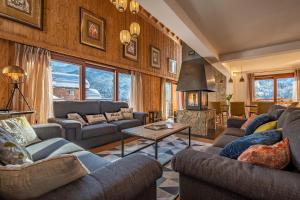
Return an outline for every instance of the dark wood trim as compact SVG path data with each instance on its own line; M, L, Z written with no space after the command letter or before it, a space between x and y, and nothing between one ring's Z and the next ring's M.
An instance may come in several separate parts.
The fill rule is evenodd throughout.
M119 72L117 71L115 71L114 77L115 75L114 84L114 99L115 101L119 101Z
M81 72L80 79L80 89L79 87L80 93L80 100L84 100L86 95L86 91L85 84L86 75L85 70L86 70L86 66L85 66L81 67L81 69L80 74Z

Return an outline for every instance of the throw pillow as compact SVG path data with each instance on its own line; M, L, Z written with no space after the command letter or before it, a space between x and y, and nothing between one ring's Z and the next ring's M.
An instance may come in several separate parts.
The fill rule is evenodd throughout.
M7 199L30 199L38 197L55 189L65 185L84 176L88 174L89 172L82 164L76 156L72 155L63 155L55 157L38 161L31 164L15 165L4 166L0 167L0 191L1 195Z
M242 153L238 158L238 160L252 164L277 169L282 169L286 167L290 162L291 158L290 157L290 152L288 140L287 138L286 138L281 141L275 144L270 146L264 145L256 145L252 146Z
M123 118L121 111L120 112L110 113L105 113L106 117L108 122L122 120Z
M247 128L245 130L245 134L246 136L249 135L253 134L256 129L260 126L270 121L272 121L272 118L267 114L262 114L258 116L247 126Z
M251 122L252 124L252 122L257 116L258 115L254 114L250 116L247 120L241 127L242 130L244 130L248 127Z
M70 113L68 114L67 115L68 119L77 121L83 126L88 125L88 123L81 117L82 116L77 113Z
M98 114L94 115L87 115L85 116L89 124L96 124L100 123L107 122L107 121L104 115L102 114Z
M25 148L18 144L16 140L11 136L9 132L8 132L2 128L0 128L0 162L4 164L5 165L9 165L9 164L13 165L20 164L28 163L32 163L31 156L27 151Z
M276 129L277 127L277 121L273 121L266 123L260 126L256 129L254 133L263 132L269 130Z
M121 108L121 112L124 119L133 119L133 108Z
M2 120L0 122L0 126L11 134L21 146L27 146L41 141L37 136L35 132L27 120L26 117L15 117L17 118L13 118Z
M257 133L256 133L246 136L244 136L240 138L233 141L225 146L220 153L220 155L234 159L238 158L240 155L242 153L251 146L253 145L262 144L267 145L271 145L281 140L282 138L282 131L276 130L271 130L263 132Z

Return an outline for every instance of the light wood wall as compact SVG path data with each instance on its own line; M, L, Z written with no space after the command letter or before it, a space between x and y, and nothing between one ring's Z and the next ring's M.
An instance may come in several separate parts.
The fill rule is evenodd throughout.
M176 37L170 37L165 34L167 29L153 18L144 11L137 16L130 14L127 8L126 14L118 12L114 6L107 0L72 0L72 4L69 0L46 0L44 7L44 30L42 31L5 19L0 18L0 38L12 41L44 48L48 49L54 52L72 56L89 60L89 61L142 72L143 74L143 81L145 105L145 111L156 109L160 109L160 77L166 78L172 80L177 80L181 64L182 50L180 40ZM106 19L106 51L102 51L82 44L80 44L80 6L92 12L98 16ZM137 20L141 27L141 34L138 39L139 46L138 50L139 54L139 58L137 62L129 60L123 57L123 47L119 40L119 32L123 29L129 29L130 23ZM160 49L161 53L161 68L157 69L150 66L150 44ZM177 60L178 72L174 75L168 72L168 58L173 58ZM4 41L0 43L0 49L1 57L9 57L5 48L8 43ZM1 60L0 67L7 64L5 61ZM0 91L0 96L1 101L5 99ZM1 91L8 90L4 88L0 90Z

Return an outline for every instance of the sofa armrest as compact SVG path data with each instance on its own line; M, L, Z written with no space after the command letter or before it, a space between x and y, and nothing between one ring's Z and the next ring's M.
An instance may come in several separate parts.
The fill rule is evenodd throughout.
M143 125L146 124L146 117L149 115L147 113L143 112L134 112L133 115L134 119L137 119L141 121Z
M48 121L50 123L56 123L61 125L64 130L65 133L67 138L68 138L68 134L69 130L74 130L76 136L75 136L77 140L81 140L82 139L81 130L82 126L80 122L74 120L59 118L49 118Z
M277 170L253 165L217 155L204 152L201 152L189 149L181 152L176 155L172 162L173 169L183 175L195 178L218 187L220 187L229 191L237 193L249 199L282 200L288 199L293 200L299 199L300 195L300 174L281 170Z
M54 123L50 123L48 124L40 124L32 125L32 127L37 135L41 140L45 140L57 137L63 137L62 132L62 127L58 124Z
M233 118L229 118L227 121L227 127L230 128L241 128L241 127L247 120L248 119Z

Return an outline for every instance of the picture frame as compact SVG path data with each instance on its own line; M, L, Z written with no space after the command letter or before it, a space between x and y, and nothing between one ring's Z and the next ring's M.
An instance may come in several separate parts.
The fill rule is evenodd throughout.
M138 61L138 39L136 38L132 38L129 44L127 45L123 45L123 56L128 59L135 61Z
M177 61L175 59L169 58L168 61L169 66L168 64L169 68L169 73L175 74L176 76L177 72Z
M161 67L161 63L160 50L157 48L151 45L150 48L150 62L151 66L155 68L159 68Z
M104 18L96 16L96 15L89 11L81 7L80 10L80 43L86 45L105 51L106 49L106 22Z
M44 4L44 0L24 0L20 1L12 0L3 0L0 4L0 17L1 17L32 27L41 30L43 30L43 26Z

